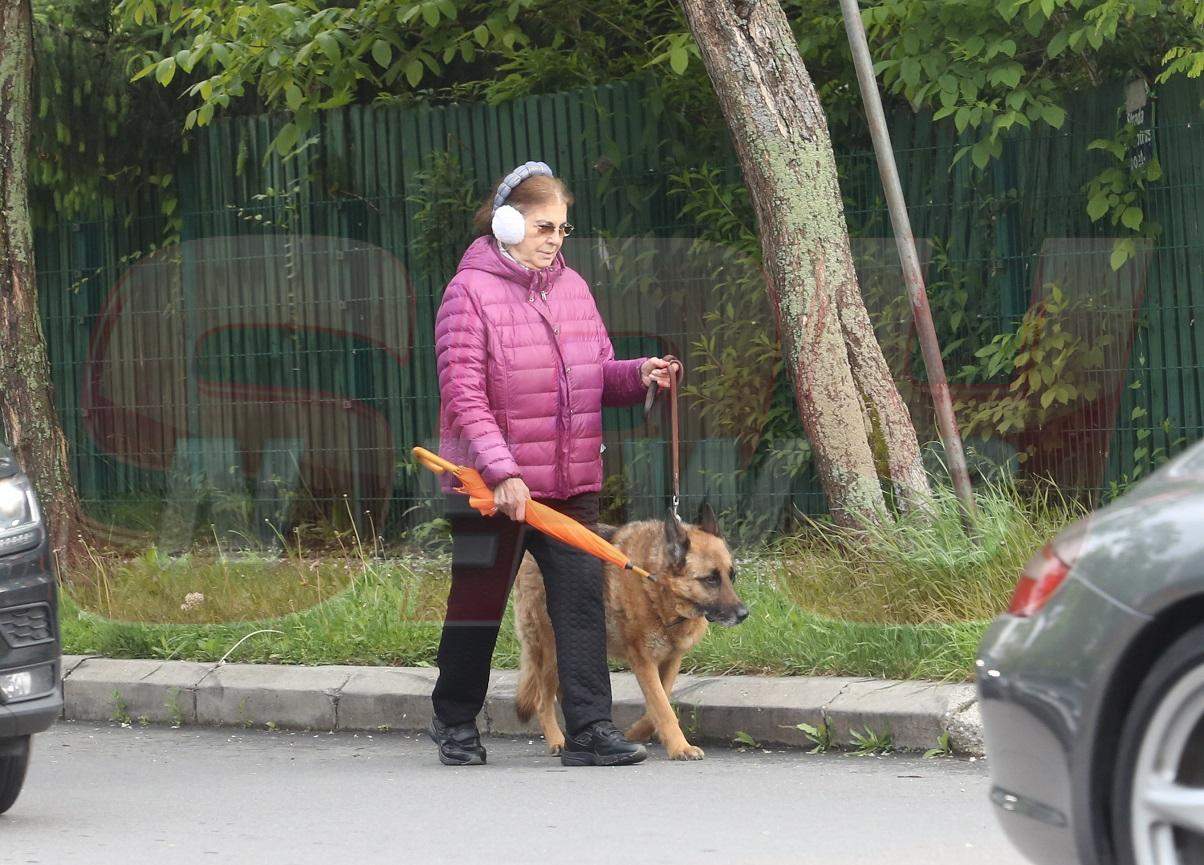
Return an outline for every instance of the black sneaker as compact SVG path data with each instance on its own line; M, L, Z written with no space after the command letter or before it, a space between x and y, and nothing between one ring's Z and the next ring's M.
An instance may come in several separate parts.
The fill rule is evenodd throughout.
M427 732L431 739L438 745L440 762L446 765L481 765L486 763L486 749L481 745L479 731L474 721L453 725L447 725L434 717Z
M614 766L635 764L643 761L648 756L644 746L627 740L611 721L597 721L576 734L568 737L561 753L561 763L565 766Z

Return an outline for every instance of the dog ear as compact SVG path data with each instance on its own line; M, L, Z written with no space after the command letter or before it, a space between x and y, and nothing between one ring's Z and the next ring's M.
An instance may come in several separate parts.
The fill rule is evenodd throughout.
M696 524L702 531L720 538L723 537L717 518L712 508L709 503L704 501L700 509Z
M679 567L684 564L685 558L689 548L689 537L683 524L671 508L669 509L664 520L664 534L668 556L674 567Z

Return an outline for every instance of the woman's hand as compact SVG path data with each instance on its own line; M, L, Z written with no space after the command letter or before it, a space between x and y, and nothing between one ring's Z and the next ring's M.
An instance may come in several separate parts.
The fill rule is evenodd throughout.
M520 477L510 477L498 484L493 491L494 501L498 510L517 522L525 522L526 502L532 498L528 487Z
M656 382L661 388L668 388L670 384L670 362L677 362L680 366L680 361L672 361L658 357L651 357L641 367L641 380L644 387L648 387L652 382Z

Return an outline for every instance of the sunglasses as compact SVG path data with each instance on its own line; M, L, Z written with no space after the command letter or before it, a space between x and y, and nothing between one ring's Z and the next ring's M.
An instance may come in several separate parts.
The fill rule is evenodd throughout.
M574 226L567 222L562 224L558 227L553 225L549 222L539 222L534 225L536 233L540 236L548 236L559 230L560 234L565 237L569 236L574 230Z

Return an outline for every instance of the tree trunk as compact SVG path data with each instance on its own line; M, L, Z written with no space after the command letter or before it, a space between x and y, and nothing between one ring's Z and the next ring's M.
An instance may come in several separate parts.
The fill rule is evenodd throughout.
M51 536L51 544L60 562L74 545L69 542L78 526L79 504L68 461L67 444L54 406L51 376L38 309L27 186L31 112L31 81L33 65L32 20L29 0L0 0L0 413L5 437L36 487Z
M876 337L857 282L853 280L842 283L836 299L853 377L867 417L871 446L884 462L892 487L895 505L900 511L931 510L933 502L927 475L923 466L917 436L908 409L897 388Z
M901 502L928 495L914 429L869 325L853 265L835 161L826 119L809 75L797 51L789 25L777 0L680 0L730 129L757 217L770 299L776 313L800 412L834 519L851 526L885 518L887 510L875 463L875 444L880 444Z

